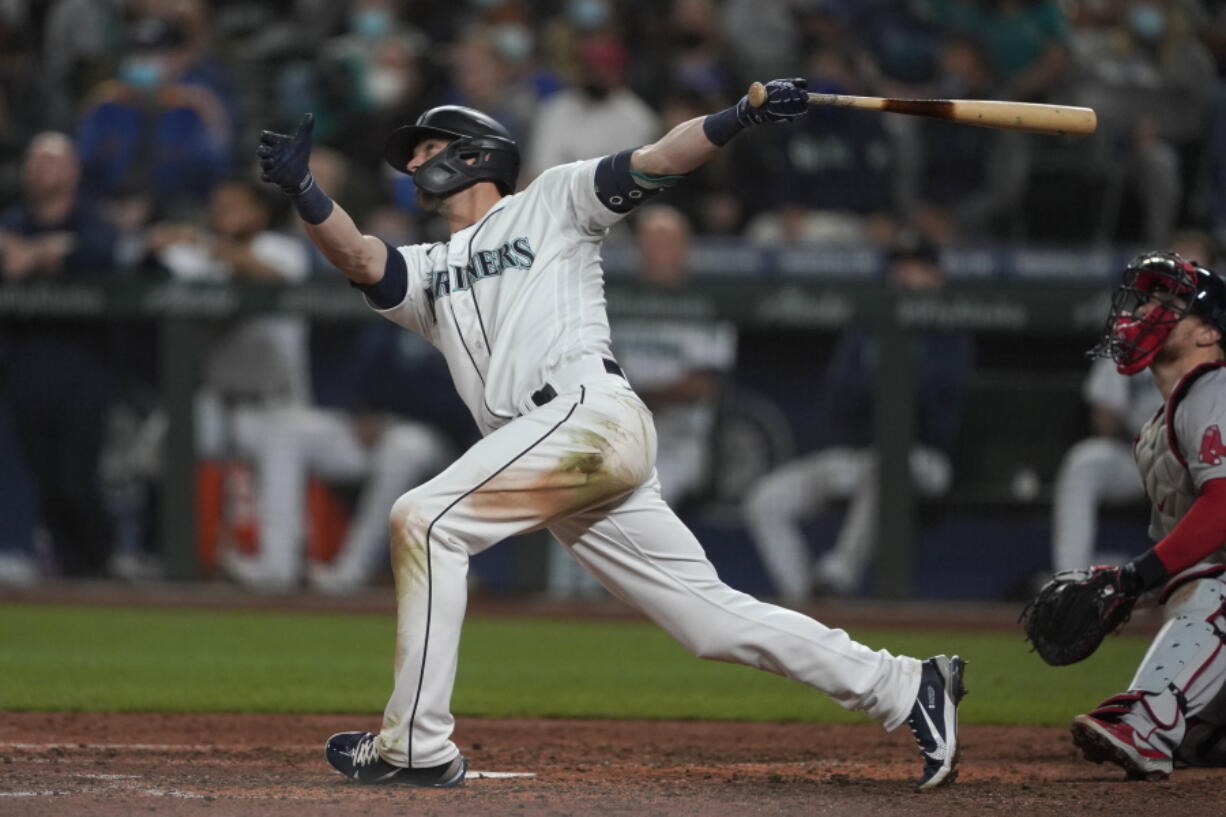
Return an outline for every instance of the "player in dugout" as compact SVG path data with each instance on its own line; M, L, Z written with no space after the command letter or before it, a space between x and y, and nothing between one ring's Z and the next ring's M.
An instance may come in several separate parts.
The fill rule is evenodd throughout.
M379 733L344 731L327 740L326 757L337 770L356 781L450 787L464 781L467 763L454 742L450 708L471 558L506 537L546 527L605 588L661 626L697 657L746 664L801 681L892 729L905 724L913 730L924 762L918 788L928 790L953 779L958 756L957 707L963 693L964 660L940 655L924 660L874 650L799 613L759 601L722 583L698 541L662 499L655 469L656 435L651 416L612 356L599 253L606 232L630 211L702 165L743 129L802 117L808 109L804 80L773 80L760 107L745 98L724 111L682 122L655 143L548 169L518 193L519 147L501 125L477 110L453 106L433 108L389 136L384 156L394 169L412 175L421 207L440 214L452 230L448 241L395 248L361 230L315 183L308 169L313 118L307 114L293 136L264 132L257 153L266 181L280 186L291 198L311 239L380 315L425 337L439 349L483 437L437 477L403 495L390 510L391 555L398 609L394 688Z

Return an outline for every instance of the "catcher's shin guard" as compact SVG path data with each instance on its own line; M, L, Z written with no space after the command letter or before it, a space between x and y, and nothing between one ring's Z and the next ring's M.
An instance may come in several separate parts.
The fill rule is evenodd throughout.
M1226 584L1215 577L1190 582L1176 590L1166 602L1167 621L1154 639L1130 685L1130 693L1109 698L1092 714L1125 723L1147 742L1171 757L1184 741L1189 719L1206 708L1226 683L1226 620L1222 619L1226 604Z

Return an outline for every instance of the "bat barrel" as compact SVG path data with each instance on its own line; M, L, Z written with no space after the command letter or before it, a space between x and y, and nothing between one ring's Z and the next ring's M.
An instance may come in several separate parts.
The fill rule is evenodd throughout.
M882 109L887 111L940 118L959 123L1041 134L1084 136L1093 133L1098 122L1093 109L1080 107L988 100L920 100L886 99Z

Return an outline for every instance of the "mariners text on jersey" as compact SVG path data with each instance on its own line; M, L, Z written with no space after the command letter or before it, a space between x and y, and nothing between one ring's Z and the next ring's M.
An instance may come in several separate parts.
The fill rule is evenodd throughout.
M429 292L431 311L436 300L448 296L454 291L465 291L474 281L500 275L508 268L530 270L536 255L527 236L521 236L505 242L495 249L477 250L472 253L468 264L464 266L452 265L445 269L430 271L431 281Z

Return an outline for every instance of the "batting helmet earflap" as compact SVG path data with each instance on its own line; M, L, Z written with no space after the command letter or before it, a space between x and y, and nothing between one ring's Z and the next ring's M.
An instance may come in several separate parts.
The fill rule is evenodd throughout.
M1222 333L1221 347L1226 351L1226 282L1209 270L1170 251L1156 251L1140 254L1127 266L1123 281L1113 297L1111 310L1100 341L1090 354L1114 359L1121 374L1134 374L1149 365L1163 345L1173 326L1189 314L1195 314ZM1171 297L1142 317L1137 313L1141 306L1155 297L1155 293L1168 293Z
M493 118L477 110L463 106L447 105L433 108L422 114L414 125L398 128L387 138L383 157L396 171L407 172L406 167L417 145L426 138L440 138L450 140L448 146L419 167L413 175L416 187L431 194L445 196L467 188L480 181L492 181L504 195L514 192L520 167L520 157L517 144L509 132Z

